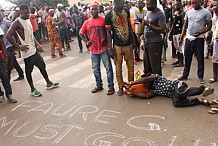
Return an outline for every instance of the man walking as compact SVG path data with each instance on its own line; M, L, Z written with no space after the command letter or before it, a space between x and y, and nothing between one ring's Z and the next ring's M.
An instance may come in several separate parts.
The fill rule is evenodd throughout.
M197 59L198 65L198 69L197 73L199 81L200 84L204 84L204 79L203 81L204 75L204 34L210 30L212 25L212 21L211 19L212 17L210 11L202 7L201 6L201 1L199 0L191 0L193 8L186 13L184 20L185 20L182 31L179 43L182 44L185 34L186 34L185 46L184 50L185 64L182 76L177 80L185 80L188 78L190 70L193 54L195 54Z
M35 44L38 46L40 46L38 42L34 39L31 22L30 23L29 16L30 13L27 5L24 4L20 6L20 17L19 17L12 23L11 27L8 32L7 37L11 44L17 48L22 51L22 55L24 59L25 67L25 71L27 80L31 89L31 95L36 96L40 96L42 95L34 86L32 78L32 73L34 66L38 67L47 84L47 86L46 84L47 89L51 89L57 87L59 83L54 83L49 80L47 72L45 63L43 59L40 55L36 50ZM14 41L12 37L15 33L17 33L21 42L21 45L20 45Z
M102 83L101 73L100 64L101 59L106 69L108 85L109 91L108 89L107 95L111 95L114 94L113 72L110 56L108 50L107 36L106 32L105 23L105 18L102 16L98 16L98 5L95 3L91 5L91 12L92 18L88 19L83 25L80 31L80 33L82 40L84 40L89 47L91 55L92 67L96 82L96 86L92 91L92 93L95 93L99 91L103 90ZM88 41L86 38L85 33L88 37Z

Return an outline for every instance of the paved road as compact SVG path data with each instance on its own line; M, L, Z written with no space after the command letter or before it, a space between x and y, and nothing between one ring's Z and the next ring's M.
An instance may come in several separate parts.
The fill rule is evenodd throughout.
M156 146L214 146L218 145L218 134L217 115L210 115L207 113L208 107L202 105L193 107L183 108L177 108L173 107L171 99L162 97L156 97L149 100L145 100L124 96L120 97L115 94L111 96L106 96L107 88L105 71L103 69L104 89L102 92L94 94L90 92L95 85L94 77L91 68L90 55L87 53L78 53L78 47L75 42L71 43L73 49L65 53L68 57L51 59L49 53L49 44L44 45L46 52L42 54L47 66L48 73L52 81L56 81L60 83L60 87L49 91L45 89L45 82L36 67L33 73L33 78L36 86L42 93L43 97L32 97L26 79L18 82L11 81L14 94L19 103L14 104L9 104L6 102L0 104L0 146L25 146L29 145L34 146L50 146L54 145L61 146ZM182 68L173 69L170 65L173 61L169 56L168 60L163 68L163 75L171 79L175 79L181 75ZM194 59L192 70L188 84L192 86L198 86L196 71L196 60ZM212 75L211 60L206 60L205 78L206 82ZM139 63L135 66L135 70L142 70L142 63ZM218 95L216 91L213 96L209 96L208 99L212 99ZM16 71L12 73L12 79L17 77ZM216 83L212 85L217 92L218 87ZM127 77L126 72L126 68L123 71L125 79ZM23 61L19 59L19 63L24 67ZM209 85L208 81L205 85Z

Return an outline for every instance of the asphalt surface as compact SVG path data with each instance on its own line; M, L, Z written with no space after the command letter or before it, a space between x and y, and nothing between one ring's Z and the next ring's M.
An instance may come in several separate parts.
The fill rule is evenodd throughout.
M30 89L26 80L14 82L13 79L11 83L13 90L13 96L19 101L15 104L11 104L6 101L0 104L0 146L50 146L54 145L61 146L214 146L218 145L218 122L217 115L212 115L207 113L209 107L201 105L192 107L180 108L175 108L172 103L171 99L164 97L157 97L147 100L123 96L118 96L115 94L110 96L106 95L107 91L107 85L105 69L102 64L102 76L104 83L104 90L94 94L90 92L95 86L95 82L91 67L90 55L84 48L84 53L79 53L77 42L75 37L75 41L71 43L72 50L64 52L68 57L62 58L50 58L50 49L48 44L43 45L45 52L41 53L46 63L49 76L51 80L61 84L58 88L50 90L46 90L46 84L38 69L35 67L33 73L33 79L36 87L43 95L40 97L32 97L30 94ZM170 50L167 50L167 60L163 68L163 75L171 79L175 79L181 75L183 68L173 68L170 64L174 61L170 56ZM207 82L212 76L212 65L211 59L205 60L205 86L215 87L215 93L206 98L210 100L217 98L218 83L210 84ZM189 86L199 86L197 78L197 67L196 60L194 58L189 79L187 82ZM143 69L142 63L135 64L135 71ZM124 79L127 80L126 67L124 62L123 69ZM18 59L21 66L24 70L24 64L22 59ZM12 74L12 79L18 76L15 70ZM115 82L117 90L116 77Z

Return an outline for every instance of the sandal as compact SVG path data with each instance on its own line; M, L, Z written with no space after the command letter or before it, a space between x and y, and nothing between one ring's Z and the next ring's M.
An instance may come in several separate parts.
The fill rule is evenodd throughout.
M209 83L213 83L217 81L213 78L211 78L210 80L209 78Z
M208 110L208 113L211 114L217 114L218 112L218 108L212 108Z
M200 101L201 104L209 106L210 104L210 102L202 98L200 99L203 101Z
M117 94L118 96L122 96L123 94L123 88L121 87L119 87Z
M124 82L123 85L123 86L127 91L131 86L132 85L127 85L127 82Z
M218 100L212 100L211 102L210 100L210 105L218 105Z
M205 97L214 93L214 88L213 88L207 87L209 88L205 88L205 89L202 95L204 96L202 97Z

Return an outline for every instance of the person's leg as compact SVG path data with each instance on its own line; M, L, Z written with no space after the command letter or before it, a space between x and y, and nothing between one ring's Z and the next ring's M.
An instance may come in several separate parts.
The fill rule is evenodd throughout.
M102 85L103 87L101 75L100 63L101 59L100 54L91 54L92 69L93 71L94 77L95 75L96 86L92 91L92 93L95 93L103 89Z
M55 56L55 44L54 40L50 40L50 50L51 58L54 58Z
M14 58L12 57L15 57L13 49L13 47L9 47L9 49L8 47L6 51L7 55L7 63L8 61L7 68L7 72L9 80L10 80L11 76L9 75L11 75L11 71L14 67L13 60Z
M188 95L189 96L199 95L203 93L205 88L204 86L201 86L197 88L195 87L191 87L189 88L187 84L184 82L183 82L179 90L177 89L179 88L175 88L174 94L172 98L173 99L173 103L175 107L181 107L192 106L200 104L200 101L196 98L195 98L191 100L187 99Z
M62 50L61 43L62 42L58 41L55 43L58 50L59 56L62 57L66 57L66 55L64 55Z
M32 77L32 73L34 66L35 59L35 55L29 57L25 59L24 58L25 68L25 72L27 80L31 89L31 92L33 92L35 88L33 82Z
M213 63L213 77L214 81L217 81L218 73L218 63Z
M114 86L114 77L113 68L111 63L111 59L109 53L109 51L107 50L103 51L101 54L101 58L103 63L106 70L107 75L108 89L107 95L111 95L114 94L115 91Z
M107 50L104 51L100 54L101 56L102 61L106 70L107 76L108 87L111 88L109 87L114 87L114 81L113 70L111 60L109 55L109 51Z
M113 70L110 57L109 55L109 51L108 50L104 50L106 51L103 51L100 55L101 58L103 63L106 70L107 76L108 87L109 89L107 94L110 95L114 93L114 79Z
M40 71L40 72L45 80L47 84L50 84L51 82L48 77L47 71L46 70L46 66L44 60L39 53L36 53L35 56L35 60L34 64L37 66Z
M42 31L43 39L45 39L46 35L46 29L44 21L42 24Z
M40 72L45 80L47 84L46 87L47 90L52 89L58 87L59 83L55 83L51 82L51 81L48 76L46 69L46 66L44 60L39 53L34 54L36 55L35 58L35 64L40 71Z
M127 47L122 47L123 55L124 55L124 59L126 62L127 67L128 71L128 81L131 82L129 81L134 81L134 60L133 51L131 47L132 46L125 46Z
M4 66L2 57L0 55L0 76L2 83L3 86L5 90L6 94L6 96L12 94L12 90L8 76L6 70L5 66Z
M186 79L188 78L190 70L192 60L193 52L194 54L194 49L193 42L189 41L191 40L186 39L185 42L184 56L185 58L185 64L182 77Z
M40 39L42 39L42 24L40 23L38 23L39 32L40 36Z
M183 61L184 63L183 58L183 53L181 47L180 45L179 47L179 40L178 42L180 35L180 34L176 35L173 35L173 42L176 49L178 60L171 65L174 65L174 67L183 67L184 65L184 64Z
M12 89L10 83L10 81L7 74L6 69L3 63L3 59L4 58L0 57L0 78L2 82L2 84L5 90L5 94L7 98L8 102L14 103L18 102L16 100L12 98ZM0 90L1 92L0 93L2 97L4 95L2 91Z
M12 47L10 51L11 52L6 55L11 59L8 59L8 64L11 64L12 62L12 65L9 65L11 69L14 67L18 73L18 78L17 78L13 81L18 81L24 79L24 74L22 69L16 59L16 57L14 51L14 47ZM10 75L11 70L7 70L10 71L8 75ZM7 48L7 53L9 51Z
M70 48L69 40L68 33L68 29L66 29L68 28L64 29L64 35L65 33L64 38L66 46L66 50L69 50Z
M152 73L151 65L150 60L150 56L148 54L149 50L151 49L150 44L151 43L146 42L148 43L145 43L144 53L143 62L144 67L144 71L145 75L147 73Z
M119 88L118 93L119 96L123 95L123 82L124 84L122 73L122 68L123 58L122 51L122 47L118 46L114 46L115 52L114 62L116 67L115 66L116 72L116 77L118 85Z
M184 107L198 105L202 103L196 98L189 100L187 98L183 99L175 100L173 97L173 103L175 107Z
M37 31L33 32L34 36L37 41L37 42L41 44L41 42L39 30L35 30Z
M167 32L164 36L164 45L163 43L164 49L164 56L163 54L164 58L163 57L164 61L168 61L166 59L166 51L168 47L168 34Z
M139 46L138 45L136 50L135 48L135 60L138 61L142 61L140 58L140 47L141 39L140 38L142 34L141 33L137 33L136 36L136 38L138 42Z
M172 53L171 58L176 58L176 49L174 45L174 41L172 39L171 47L172 45Z
M18 73L18 74L20 78L20 79L24 78L24 74L22 69L16 59L15 55L14 54L13 61L14 67Z
M205 91L205 86L202 86L198 87L190 87L187 91L187 96L191 96L200 95Z
M77 37L80 50L81 53L83 50L82 40L81 39L79 34L79 30L76 30L76 35Z
M1 104L4 100L4 93L1 89L1 85L0 88L0 102Z
M162 75L161 59L162 55L163 42L156 42L154 43L150 43L150 47L151 47L148 52L149 57L151 65L152 70L151 73L153 74L157 74Z
M194 48L196 56L198 63L198 70L197 72L199 80L203 80L204 76L204 39L202 38L197 38L195 42L195 46Z
M64 50L66 50L64 40L65 36L64 38L65 33L64 35L64 29L60 29L59 31L60 37L61 45Z

